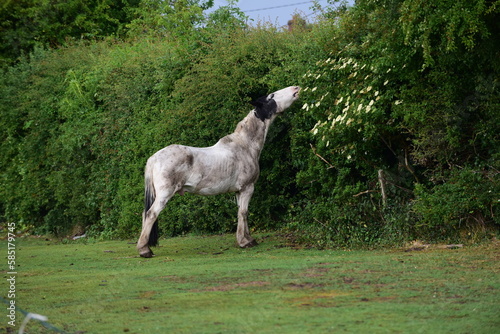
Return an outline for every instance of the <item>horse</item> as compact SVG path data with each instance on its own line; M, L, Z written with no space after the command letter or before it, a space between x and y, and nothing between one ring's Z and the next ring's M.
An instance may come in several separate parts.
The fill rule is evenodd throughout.
M145 189L144 210L142 216L142 230L137 244L137 248L141 257L149 258L154 255L150 248L158 245L158 216L165 207L168 201L176 194L183 195L185 192L207 196L231 192L236 194L238 209L238 222L236 236L238 245L243 248L256 246L257 242L250 235L247 219L249 202L254 192L254 186L260 174L259 160L269 128L274 119L299 98L300 86L291 86L259 98L251 103L255 108L237 125L234 132L222 138L214 145L210 147L193 147L174 144L161 149L148 159L145 169Z

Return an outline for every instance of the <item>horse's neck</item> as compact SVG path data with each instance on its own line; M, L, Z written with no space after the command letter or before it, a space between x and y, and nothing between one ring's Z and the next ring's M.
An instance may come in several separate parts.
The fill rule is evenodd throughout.
M245 145L249 148L256 151L259 155L264 145L265 141L269 128L275 117L275 114L269 119L263 121L255 116L253 109L237 126L235 131L233 134L239 137L243 145Z

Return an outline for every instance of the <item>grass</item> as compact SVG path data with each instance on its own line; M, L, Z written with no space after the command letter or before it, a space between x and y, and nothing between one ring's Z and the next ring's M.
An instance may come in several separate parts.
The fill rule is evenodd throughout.
M153 259L143 259L136 256L135 245L125 241L93 242L82 240L63 243L45 239L23 238L17 240L17 306L31 312L46 315L54 326L72 333L407 333L497 333L500 329L500 264L499 243L456 249L427 249L422 251L406 252L402 249L349 251L298 249L286 246L286 241L273 234L261 234L256 237L262 242L257 248L237 249L233 235L203 237L197 236L181 237L163 240ZM27 333L49 333L38 322L29 321ZM8 328L4 319L0 328ZM18 312L18 324L23 316Z

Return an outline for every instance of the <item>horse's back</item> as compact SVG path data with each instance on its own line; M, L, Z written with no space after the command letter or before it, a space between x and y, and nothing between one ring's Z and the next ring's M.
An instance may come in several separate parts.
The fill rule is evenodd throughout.
M231 150L223 146L217 145L209 147L193 147L175 144L166 147L158 151L148 159L146 170L147 175L149 170L158 186L169 187L175 188L175 191L182 193L187 192L205 195L214 195L222 193L239 191L238 185L239 165L235 155Z

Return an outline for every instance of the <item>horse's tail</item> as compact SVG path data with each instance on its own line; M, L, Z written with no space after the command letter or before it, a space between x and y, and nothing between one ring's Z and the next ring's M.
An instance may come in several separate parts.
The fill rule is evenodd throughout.
M143 219L145 219L148 211L153 204L155 200L156 194L152 178L152 174L150 170L147 165L145 175L145 191L144 206ZM158 246L159 232L158 221L156 219L150 232L148 242L148 246Z

